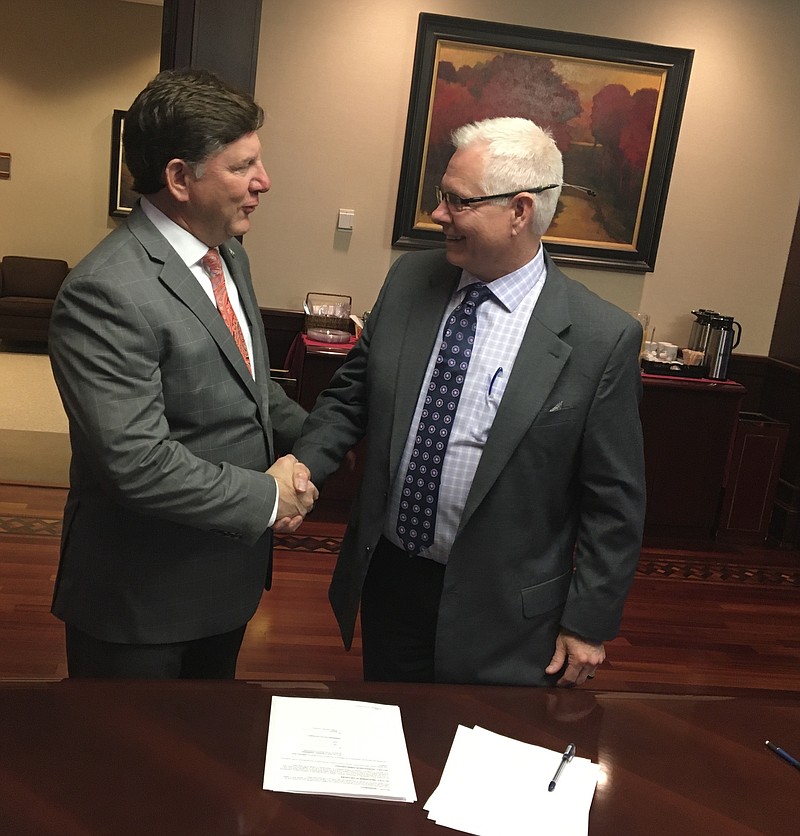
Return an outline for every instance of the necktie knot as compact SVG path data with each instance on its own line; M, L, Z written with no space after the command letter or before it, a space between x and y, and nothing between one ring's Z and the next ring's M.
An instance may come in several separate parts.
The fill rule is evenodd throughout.
M222 266L219 254L217 250L212 248L201 258L201 263L204 269L211 279L212 283L217 282L224 277Z
M488 284L479 282L477 282L467 286L467 297L477 305L481 304L484 301L492 296L493 294Z
M468 314L471 314L473 309L479 306L493 295L487 284L479 283L474 283L466 287L467 291L461 304L463 311Z

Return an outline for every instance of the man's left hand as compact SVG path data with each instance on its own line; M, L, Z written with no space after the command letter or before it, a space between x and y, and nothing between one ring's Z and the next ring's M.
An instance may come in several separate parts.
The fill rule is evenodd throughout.
M560 631L557 637L555 651L549 665L544 672L548 674L554 674L561 670L566 660L568 666L556 684L561 687L570 687L583 684L587 678L593 677L596 669L605 659L605 652L603 643L591 643L572 633L564 631Z

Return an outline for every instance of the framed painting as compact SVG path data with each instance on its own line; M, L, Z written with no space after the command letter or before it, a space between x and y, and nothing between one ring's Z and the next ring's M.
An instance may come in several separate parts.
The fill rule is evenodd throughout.
M555 261L579 266L637 272L653 271L693 56L693 50L422 13L419 19L410 98L392 244L401 248L443 247L441 228L430 217L437 204L434 193L453 151L449 134L462 124L500 116L526 117L550 131L564 158L564 182L584 187L563 189L555 217L543 241Z
M111 216L123 217L129 214L135 205L139 195L132 188L132 177L125 163L123 143L124 125L126 111L114 110L112 120L112 135L110 181L109 198L109 212Z

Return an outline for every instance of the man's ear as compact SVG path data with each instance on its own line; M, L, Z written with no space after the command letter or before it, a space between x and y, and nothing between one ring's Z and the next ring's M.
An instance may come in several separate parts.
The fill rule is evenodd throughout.
M176 158L169 161L165 167L164 176L166 187L173 198L179 202L188 202L189 198L188 187L188 182L194 177L194 173L185 161Z
M513 214L512 223L512 227L514 234L518 234L524 229L529 228L532 224L535 213L535 204L533 196L527 193L522 193L515 197L512 203Z

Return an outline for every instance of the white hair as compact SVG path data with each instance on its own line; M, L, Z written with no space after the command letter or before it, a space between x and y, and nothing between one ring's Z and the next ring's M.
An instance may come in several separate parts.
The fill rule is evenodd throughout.
M465 125L453 131L451 138L456 149L460 150L478 144L486 145L483 176L480 186L488 194L498 194L556 184L556 188L533 195L535 210L533 232L540 237L546 232L555 213L563 182L563 164L562 155L549 132L527 119L516 117L499 117Z

